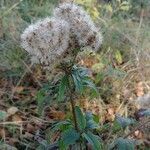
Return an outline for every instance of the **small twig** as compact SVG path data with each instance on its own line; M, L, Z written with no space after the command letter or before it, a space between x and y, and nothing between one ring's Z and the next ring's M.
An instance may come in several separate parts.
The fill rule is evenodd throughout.
M4 122L0 122L0 125L11 125L9 124L16 125L20 125L24 123L28 123L33 121L11 121L13 122L9 121L5 122L4 120Z
M150 123L150 120L148 120L146 121L135 128L133 130L123 137L124 138L126 138L131 135L136 131L141 129L141 128L145 127L146 124Z

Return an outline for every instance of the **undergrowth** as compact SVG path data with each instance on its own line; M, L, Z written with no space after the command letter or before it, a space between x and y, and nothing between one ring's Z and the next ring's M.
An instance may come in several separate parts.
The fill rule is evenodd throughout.
M39 65L33 66L29 60L29 55L20 47L20 36L23 31L29 24L33 23L37 20L52 15L53 8L59 3L54 0L16 0L12 1L6 0L0 2L0 86L0 149L27 149L57 149L60 144L62 149L69 145L72 145L71 149L80 147L80 142L84 145L82 148L92 149L91 146L97 147L93 149L112 149L127 150L134 149L145 150L150 148L149 139L149 106L143 108L136 104L136 99L149 93L150 87L150 12L150 1L134 0L127 1L113 0L109 2L92 0L76 0L76 2L84 7L94 20L98 27L100 27L103 35L103 44L98 53L94 53L90 51L82 53L78 61L79 66L88 68L88 73L96 86L98 91L98 96L95 91L87 89L81 94L76 95L76 107L78 122L80 128L80 135L74 130L68 93L63 91L61 86L61 75L57 75L57 69L54 75L49 75L49 71L43 71ZM65 141L66 146L61 140ZM74 145L77 140L77 146Z

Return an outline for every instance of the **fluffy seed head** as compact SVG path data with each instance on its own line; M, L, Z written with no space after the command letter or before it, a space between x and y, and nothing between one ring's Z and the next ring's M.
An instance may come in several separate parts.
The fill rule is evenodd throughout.
M36 23L31 25L25 30L21 36L21 40L22 42L21 44L24 49L32 56L32 59L33 63L40 63L42 64L46 67L50 69L52 66L53 65L57 62L56 59L60 59L63 53L65 53L68 48L69 44L70 36L70 29L69 25L66 21L53 18L46 18L46 19L39 21Z
M70 27L72 32L76 37L80 46L83 47L88 47L94 50L98 50L101 45L102 41L102 37L100 32L99 31L99 30L94 24L89 15L80 7L73 3L64 3L59 6L59 7L54 10L54 16L60 18L60 19L64 19L66 21L70 24Z
M21 44L24 49L30 54L32 59L31 59L33 63L41 63L46 69L53 70L54 67L62 61L65 60L71 59L74 54L74 49L78 48L82 49L83 48L88 47L93 50L98 50L102 42L102 37L100 33L98 28L96 28L96 27L88 14L80 7L72 3L62 3L59 7L54 10L54 17L50 19L51 18L47 18L29 26L23 33L21 36Z

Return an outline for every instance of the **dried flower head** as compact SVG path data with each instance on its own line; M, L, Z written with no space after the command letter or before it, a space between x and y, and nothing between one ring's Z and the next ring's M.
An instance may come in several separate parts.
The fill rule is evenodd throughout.
M66 21L53 18L46 18L46 19L39 21L36 23L31 25L25 30L21 36L22 46L32 57L32 62L35 63L40 63L49 68L50 70L54 64L60 60L64 52L65 53L67 50L69 45L70 35L70 29L69 25Z
M59 7L55 9L53 18L47 18L29 26L24 32L21 36L22 46L32 57L32 62L35 63L40 63L47 69L51 70L57 65L61 62L65 60L72 59L73 54L74 56L75 49L86 47L90 47L90 49L97 50L100 46L102 42L102 37L98 30L95 26L89 15L80 7L72 3L62 3Z
M59 18L62 19L66 20L70 25L70 27L73 35L74 34L76 36L76 40L77 39L80 46L81 47L88 47L94 50L98 50L102 42L102 37L100 32L99 31L99 30L94 24L92 20L88 14L80 7L73 3L62 3L64 4L60 4L60 6L54 10L54 16Z

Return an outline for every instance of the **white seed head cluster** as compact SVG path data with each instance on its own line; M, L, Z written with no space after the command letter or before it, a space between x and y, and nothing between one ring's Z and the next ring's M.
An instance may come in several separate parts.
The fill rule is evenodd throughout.
M79 43L80 47L88 47L92 49L93 50L98 50L102 43L102 37L100 32L99 31L99 30L94 24L91 18L90 17L82 7L78 6L73 3L64 3L59 6L59 7L55 9L54 14L55 17L60 17L58 18L63 19L67 21L70 25L71 30L76 37Z
M32 61L34 61L34 63L39 62L43 64L44 66L48 66L52 64L56 61L56 59L60 57L68 47L70 35L70 29L69 25L66 21L53 18L46 18L46 19L39 21L38 22L34 24L29 26L24 32L21 36L22 43L21 43L23 48L32 56Z
M62 3L59 7L54 10L54 17L52 18L47 18L37 22L37 23L31 25L25 30L21 36L21 44L24 49L32 56L32 59L31 59L33 63L40 63L47 69L51 70L54 66L58 64L63 60L68 57L69 58L73 52L74 48L79 48L88 47L94 50L98 50L102 42L102 37L98 30L95 26L89 15L80 7L72 3Z

